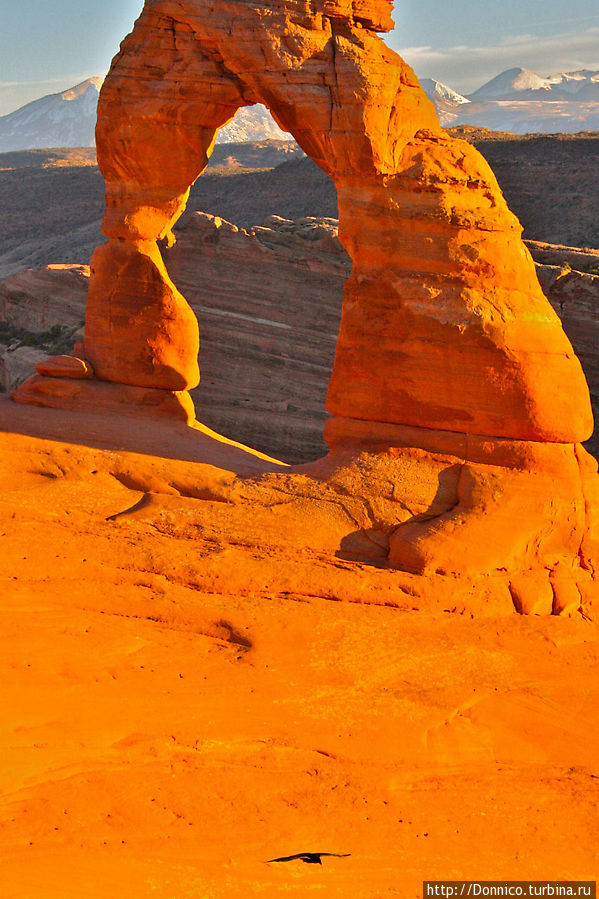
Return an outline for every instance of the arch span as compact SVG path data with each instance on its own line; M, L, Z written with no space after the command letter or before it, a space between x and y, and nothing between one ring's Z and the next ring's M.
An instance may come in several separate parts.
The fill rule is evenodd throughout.
M101 379L178 391L197 384L197 331L192 312L167 276L154 242L167 234L183 210L190 185L204 169L218 130L241 106L260 101L336 183L339 199L340 236L354 263L346 288L341 328L327 406L335 417L386 422L499 437L557 442L585 440L592 427L588 391L578 360L538 285L532 262L520 239L520 225L507 208L490 169L472 146L445 136L411 69L373 33L384 17L373 3L370 16L331 7L318 10L293 2L251 5L235 0L214 5L198 0L149 2L115 60L101 94L97 134L98 158L108 186L104 231L111 241L96 252L87 312L86 351Z

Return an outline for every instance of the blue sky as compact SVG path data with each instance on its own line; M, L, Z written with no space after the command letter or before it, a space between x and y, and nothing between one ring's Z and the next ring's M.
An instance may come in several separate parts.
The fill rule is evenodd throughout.
M400 52L422 77L434 77L463 92L471 91L500 72L513 66L521 65L543 74L585 67L599 69L599 6L595 0L470 0L397 0L394 16L397 29L385 38L393 48ZM35 98L65 89L91 75L105 73L121 39L130 29L143 4L140 0L0 0L0 116Z

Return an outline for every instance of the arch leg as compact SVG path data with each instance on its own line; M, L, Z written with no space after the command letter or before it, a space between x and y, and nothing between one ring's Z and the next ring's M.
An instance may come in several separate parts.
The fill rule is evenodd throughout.
M91 263L92 274L86 311L85 352L100 379L139 386L179 391L197 386L199 379L198 359L199 333L195 314L169 278L157 245L157 239L169 238L173 224L184 210L190 186L207 164L218 128L228 121L245 102L237 79L228 73L217 56L200 47L190 27L157 12L145 11L120 49L101 92L98 116L97 139L98 161L106 181L106 211L102 229L110 241L96 250Z

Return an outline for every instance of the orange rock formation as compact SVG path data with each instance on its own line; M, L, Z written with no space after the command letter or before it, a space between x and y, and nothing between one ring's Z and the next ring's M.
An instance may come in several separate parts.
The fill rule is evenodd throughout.
M389 2L329 4L222 2L216 7L201 0L150 1L115 59L101 94L97 135L98 158L107 186L104 231L110 241L93 255L84 351L98 378L140 390L172 392L180 409L184 391L197 383L197 325L190 309L169 278L157 248L184 209L189 187L205 167L217 132L241 107L260 101L336 183L339 199L339 236L352 259L327 406L332 415L325 435L333 453L392 454L396 487L393 512L372 515L386 543L389 564L416 574L508 576L512 600L521 611L573 611L591 600L594 592L593 504L599 491L596 467L579 444L592 433L591 407L583 372L558 319L541 292L530 255L520 240L521 226L507 208L491 170L472 145L445 136L413 72L374 32L390 29ZM52 381L22 387L16 399L51 403ZM93 383L79 380L76 394L57 379L56 389L77 404Z
M0 772L0 895L33 899L323 896L354 899L421 895L423 879L593 879L596 875L598 757L597 625L592 620L599 492L596 465L578 444L591 429L588 394L577 360L539 289L529 257L489 170L471 147L443 137L413 74L371 31L388 25L389 3L203 3L198 0L150 0L107 78L100 105L98 151L107 182L106 245L94 257L83 359L49 361L14 399L57 408L0 407L0 517L0 579L5 610L0 672L4 689L0 749L7 762ZM328 457L294 469L218 436L196 421L186 388L197 382L197 325L161 261L156 245L183 208L187 187L204 165L217 129L243 104L265 101L279 121L337 181L343 242L353 258L329 398ZM267 863L276 857L318 851L342 854L317 865ZM563 616L522 619L514 611Z

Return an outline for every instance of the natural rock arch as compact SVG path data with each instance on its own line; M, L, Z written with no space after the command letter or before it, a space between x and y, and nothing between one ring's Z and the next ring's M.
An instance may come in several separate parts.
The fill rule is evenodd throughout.
M341 238L353 261L353 273L346 286L344 312L327 407L335 416L380 421L499 437L573 443L588 437L592 426L587 387L578 360L538 285L532 261L520 240L520 225L507 208L490 169L473 147L445 136L412 70L365 25L366 12L353 19L349 9L308 13L304 4L247 5L234 0L214 8L203 2L149 2L115 60L101 95L97 132L98 158L108 186L104 230L111 242L96 252L87 312L86 351L101 379L180 391L197 384L197 336L194 316L167 277L154 241L166 235L183 210L190 186L205 167L218 130L241 106L261 101L337 184ZM389 4L372 5L369 19L380 27Z
M406 505L420 478L438 483L440 470L450 472L444 511L415 516L391 535L389 561L414 573L516 570L526 578L539 571L551 575L556 608L571 608L593 579L592 497L598 495L594 465L578 444L592 433L590 399L581 367L538 283L517 219L509 212L490 168L473 147L445 135L413 72L374 32L390 30L390 4L384 0L340 4L315 0L267 0L259 5L238 0L146 0L144 11L114 61L100 97L97 136L98 158L107 186L104 232L110 240L93 255L84 350L100 379L160 392L181 392L197 384L198 329L194 314L169 279L155 241L168 236L185 205L189 187L205 167L217 132L242 106L261 101L337 184L341 239L354 263L345 290L340 333L327 404L332 416L325 433L329 446L395 447L396 466L404 466ZM518 586L520 607L540 592L533 577L533 588Z

